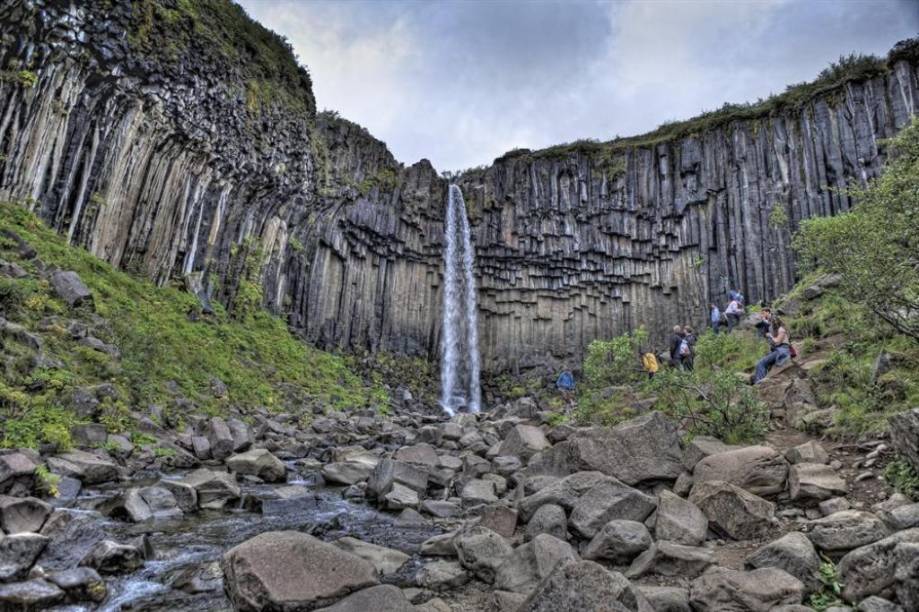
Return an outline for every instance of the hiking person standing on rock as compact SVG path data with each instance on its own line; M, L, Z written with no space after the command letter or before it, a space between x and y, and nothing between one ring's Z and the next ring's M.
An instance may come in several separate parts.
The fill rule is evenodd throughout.
M754 385L766 377L771 368L776 365L782 365L791 358L791 351L790 340L786 329L781 319L777 317L772 317L772 334L767 337L771 346L771 351L757 362L753 380Z

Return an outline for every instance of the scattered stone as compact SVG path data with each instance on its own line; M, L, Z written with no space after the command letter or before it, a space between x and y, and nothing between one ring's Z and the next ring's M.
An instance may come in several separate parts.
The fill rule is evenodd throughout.
M715 568L694 580L690 587L690 599L693 610L700 612L720 612L726 610L747 610L751 612L767 612L778 606L801 604L805 589L801 581L780 569L768 567L745 572L723 568Z
M895 582L895 589L897 600L907 610L919 610L919 543L913 542L901 542L894 548Z
M352 485L367 480L373 471L375 466L364 461L342 461L328 463L322 467L321 472L324 479L329 483L345 485Z
M574 506L582 495L600 483L615 481L608 476L596 471L589 472L578 472L561 479L549 479L548 483L537 491L521 500L518 507L523 520L527 520L538 508L547 503L554 503L568 510ZM528 484L533 479L527 479Z
M897 557L896 552L897 546L904 543L919 544L919 527L901 531L872 543L856 548L843 556L838 565L840 580L844 584L843 597L848 601L859 601L871 595L878 594L893 586L896 580Z
M763 446L750 446L709 456L699 462L693 470L695 484L711 481L724 481L756 495L775 495L785 490L785 483L788 472L788 462L773 449Z
M715 560L712 551L707 548L687 546L668 542L661 541L654 544L647 550L637 557L626 572L626 576L633 579L648 574L655 574L665 576L676 576L690 578L697 576L707 569Z
M438 466L438 459L436 451L431 445L422 443L412 446L401 447L394 455L394 459L433 468Z
M689 498L708 518L710 527L717 532L737 540L750 539L759 537L768 531L774 523L774 504L737 486L721 481L706 481L695 484Z
M189 473L181 482L192 487L196 492L199 508L221 510L229 503L240 498L240 489L233 474L219 472L202 468ZM174 493L176 489L171 489Z
M546 534L539 534L530 541L516 548L496 570L495 588L519 593L529 593L559 565L577 561L577 555L568 543Z
M692 612L689 602L689 589L680 587L654 586L639 586L638 589L643 596L647 599L652 609L656 612Z
M239 474L256 476L266 482L286 482L286 467L279 459L266 449L253 449L246 452L229 457L225 462L230 470Z
M810 463L800 462L790 466L788 479L789 493L792 500L798 500L804 502L811 502L825 500L838 495L845 495L848 490L846 483L833 469L826 465L819 463Z
M885 524L875 515L870 513L856 510L845 510L830 515L812 522L808 535L817 548L824 551L845 551L860 547L877 541L887 536L889 531Z
M843 510L847 510L851 508L849 501L843 497L835 497L821 502L817 505L823 516L826 516Z
M789 449L785 453L785 457L791 464L806 463L826 464L829 460L829 455L818 442L812 440L805 443Z
M92 300L92 293L75 271L57 271L52 274L50 279L51 285L56 295L72 307L85 303L90 303Z
M95 545L79 565L91 567L104 574L112 574L129 573L143 566L144 562L144 555L142 550L135 545L120 544L110 540L102 540Z
M220 417L212 417L208 422L203 435L207 438L210 445L210 451L213 458L221 461L229 457L234 451L235 444L232 433L228 425L224 419Z
M420 499L417 492L399 483L394 483L390 491L381 500L382 506L389 510L397 510L414 509L418 507L420 503Z
M549 503L542 506L535 512L526 527L526 539L531 540L540 534L546 534L564 541L567 539L567 519L565 511L561 506Z
M466 507L493 503L499 500L496 494L496 486L494 481L481 479L471 479L463 488L461 494L462 503Z
M449 561L434 561L421 567L415 577L416 584L421 587L436 591L444 591L464 585L471 579L471 575L457 562Z
M76 450L48 459L48 464L52 471L59 474L70 476L80 479L84 485L93 485L118 480L121 474L117 465L109 459L83 451Z
M442 556L451 557L456 556L456 550L453 544L453 540L458 532L453 531L433 536L421 543L420 550L420 554L424 556Z
M321 608L316 612L416 612L417 610L405 596L400 589L392 585L379 585L355 592L330 607Z
M706 436L695 436L692 440L687 443L683 453L683 465L686 470L691 472L699 461L709 456L735 450L741 447L726 444L717 438Z
M601 528L583 551L583 558L593 560L602 559L607 560L616 565L628 564L639 554L648 549L652 543L651 535L643 523L627 520L612 520Z
M585 538L593 538L600 529L611 520L618 519L636 521L642 521L655 509L657 499L612 478L600 483L582 495L572 509L569 524L571 528Z
M919 472L919 408L912 409L892 415L889 419L889 427L891 443L897 452L909 462L913 469Z
M860 602L857 608L856 608L858 612L904 612L904 609L900 606L886 599L876 596L872 596Z
M186 482L174 480L161 480L157 485L170 491L176 501L178 508L184 513L195 512L198 508L198 497L196 489L190 484Z
M746 558L745 563L747 567L754 568L775 567L783 570L801 580L805 587L807 593L817 592L822 586L819 575L820 559L812 543L805 535L798 532L792 532L761 547Z
M23 453L17 452L4 455L0 455L0 493L8 492L17 482L25 480L30 485L38 465Z
M34 533L21 533L3 537L0 533L0 582L11 581L24 578L38 557L49 543L49 537Z
M387 576L395 573L409 560L410 556L397 550L369 543L350 537L344 537L332 543L345 551L361 558L372 564L380 575Z
M484 582L489 583L494 582L496 570L514 550L501 535L485 527L475 526L458 533L453 541L460 564Z
M244 612L271 609L310 609L325 605L353 592L377 584L376 570L369 562L334 545L325 543L307 534L291 531L263 533L240 544L225 553L221 564L225 578L224 583L227 594L236 609Z
M543 580L518 610L518 612L557 612L561 610L605 611L614 612L645 612L651 608L642 594L621 573L609 571L593 561L581 561L572 563L558 565L552 573Z
M454 518L462 515L462 507L452 502L440 500L425 500L421 505L421 511L429 514L436 518Z
M516 456L523 460L529 459L533 455L538 452L550 447L551 445L540 428L530 425L518 424L512 428L501 445L498 451L498 456Z
M14 534L40 531L52 510L51 506L43 501L33 497L14 497L0 494L0 526L6 534Z
M413 465L405 462L388 459L382 459L374 468L368 480L367 491L371 497L381 499L390 492L396 483L400 484L413 490L419 494L423 494L427 490L429 477L428 472Z
M0 585L0 608L12 610L34 610L46 608L61 601L65 594L60 588L44 579L38 578L27 581Z
M482 527L488 528L506 538L510 538L514 536L516 529L518 518L518 511L503 504L491 504L481 510L477 524Z
M106 597L108 592L105 583L97 571L88 567L78 567L70 569L52 573L47 576L47 580L64 591L68 600L75 601L92 601L100 604Z
M667 490L663 490L658 496L658 500L655 524L655 535L658 540L664 540L692 546L700 545L705 539L708 528L708 520L703 512L691 501L685 500Z

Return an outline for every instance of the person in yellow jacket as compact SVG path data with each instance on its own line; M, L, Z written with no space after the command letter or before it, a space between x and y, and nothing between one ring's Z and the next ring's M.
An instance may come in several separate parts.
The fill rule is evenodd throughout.
M659 364L654 352L648 351L642 354L640 353L641 362L643 370L648 373L648 378L652 379L659 369Z

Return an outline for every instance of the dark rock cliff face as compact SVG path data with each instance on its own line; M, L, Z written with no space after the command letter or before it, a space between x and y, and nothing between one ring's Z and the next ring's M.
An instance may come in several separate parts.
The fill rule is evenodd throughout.
M281 41L220 0L69 3L55 0L13 0L0 6L0 199L23 201L73 242L126 269L147 274L161 283L188 278L231 306L247 260L255 253L266 307L289 318L292 328L321 346L437 357L439 341L442 220L447 184L426 160L404 168L378 140L356 125L327 114L317 115L309 81ZM480 295L480 338L484 369L492 371L578 357L588 342L645 324L660 337L674 322L703 322L709 301L723 302L728 286L741 287L752 302L774 297L791 286L796 267L788 246L791 232L802 218L845 211L851 203L838 189L877 176L884 158L878 140L896 133L917 112L919 65L912 57L891 60L882 72L817 94L794 108L712 126L684 136L507 154L487 169L459 176L474 227Z

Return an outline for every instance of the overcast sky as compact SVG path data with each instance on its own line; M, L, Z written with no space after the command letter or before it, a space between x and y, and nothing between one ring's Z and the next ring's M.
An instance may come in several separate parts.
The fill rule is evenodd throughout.
M387 143L397 159L408 164L428 157L438 170L457 170L484 164L515 147L538 148L588 137L602 140L645 132L668 120L684 119L729 102L753 101L784 90L787 84L811 79L832 60L854 51L884 55L896 41L919 34L919 0L634 1L552 0L530 1L240 0L249 15L287 38L312 76L318 108L336 110Z

